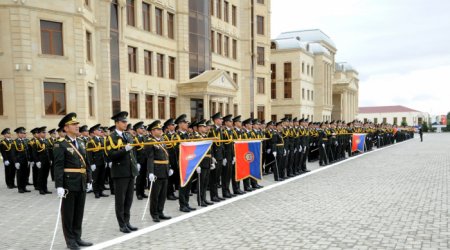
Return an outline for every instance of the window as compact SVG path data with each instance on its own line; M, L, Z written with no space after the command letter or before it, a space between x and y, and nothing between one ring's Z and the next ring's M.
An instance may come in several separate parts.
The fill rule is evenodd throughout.
M136 73L137 72L136 55L136 50L138 50L134 47L128 46L128 56L129 72L132 72Z
M217 33L217 50L216 52L221 55L222 53L222 34Z
M94 116L94 88L92 87L88 87L88 96L89 112L89 116L92 117Z
M238 114L238 105L236 104L233 105L233 110L234 116L237 116Z
M211 106L210 104L211 109L210 113L211 111L211 116L215 114L216 112L216 102L212 102L211 100Z
M258 106L257 109L257 119L259 119L259 121L265 120L265 107L263 106Z
M92 40L91 33L88 31L86 31L86 60L89 62L93 61L92 60L92 42L91 38Z
M271 121L277 122L277 115L271 115Z
M313 66L311 66L311 76L313 76L314 75Z
M3 105L3 94L2 85L3 87L1 80L0 83L0 115L3 115L4 110Z
M143 22L143 29L147 31L151 31L151 5L147 3L143 2L142 4Z
M260 94L264 94L265 92L265 79L260 77L258 77L257 80L257 93Z
M228 36L224 36L224 56L229 57L229 38Z
M387 122L387 118L385 116L383 119L383 123L386 124Z
M146 119L152 119L154 118L153 111L153 96L151 95L146 95Z
M127 0L127 24L131 26L135 26L135 4L134 0Z
M161 119L165 119L165 97L159 96L158 99L158 118Z
M257 16L257 34L262 35L264 35L264 17L262 16Z
M271 64L271 99L276 99L276 64Z
M292 114L285 114L285 118L293 119L292 118Z
M144 50L144 66L145 74L148 75L152 75L152 57L153 55L151 51Z
M89 0L84 0L84 5L88 7L89 7Z
M262 4L264 4L264 0L257 0L257 3Z
M176 98L174 97L170 97L170 116L171 118L175 118L176 116Z
M223 108L223 103L219 103L219 111L218 112L224 113Z
M158 8L155 8L155 12L156 26L156 33L159 35L163 35L163 10Z
M302 88L302 98L304 101L305 97L305 90L306 89Z
M210 15L213 16L214 16L214 0L210 0Z
M62 27L62 23L58 22L54 22L42 20L40 21L41 33L41 38L42 54L58 55L63 56L63 40Z
M65 87L65 83L44 82L44 92L45 110L45 114L48 115L65 115L66 113L66 106Z
M292 91L291 72L291 64L290 62L288 63L284 63L284 98L292 98Z
M237 85L238 83L238 74L237 73L233 73L233 80Z
M264 51L264 47L257 47L257 64L260 65L265 65L265 58Z
M210 44L211 48L211 52L215 52L215 46L214 46L216 41L215 38L214 34L215 35L214 31L211 30Z
M395 125L399 124L398 123L397 117L394 117L393 120L393 124Z
M378 118L374 118L374 123L377 124L378 122Z
M402 117L402 124L400 125L405 126L406 126L407 122L406 121L406 117Z
M175 79L175 58L173 57L169 57L169 79Z
M304 62L302 62L302 73L306 72L305 71Z
M224 1L224 20L225 22L229 22L229 3L226 1Z
M237 40L233 39L232 42L232 58L236 60L237 58Z
M138 117L138 94L134 93L130 93L129 96L130 116L130 118L137 119Z
M172 13L167 13L167 14L168 36L169 38L174 39L174 14Z
M311 66L307 65L307 73L308 77L310 73L310 67Z
M160 77L164 77L164 55L158 53L157 56L157 76Z
M222 17L222 12L221 7L222 9L221 2L223 0L216 0L216 14L217 18L221 19Z
M307 90L307 99L309 102L310 98L310 90Z
M314 94L312 93L314 93L311 89L311 101L314 101Z
M236 6L232 5L232 24L233 26L237 26L237 10Z

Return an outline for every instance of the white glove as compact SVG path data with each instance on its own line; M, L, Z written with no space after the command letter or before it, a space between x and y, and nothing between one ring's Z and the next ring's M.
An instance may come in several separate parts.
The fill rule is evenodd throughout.
M235 157L233 157L232 164L235 164Z
M275 150L272 154L276 157L277 156L277 152Z
M222 162L222 166L223 164L225 166L227 163L227 159L225 157Z
M138 162L137 166L137 170L140 171L141 167L141 166Z
M349 140L349 143L351 143L351 140Z
M41 167L41 162L37 162L36 165L36 166L39 170Z
M97 165L93 164L90 166L92 171L95 171L96 170L96 166Z
M322 147L326 148L325 147L325 144L323 143L322 142Z
M30 162L30 168L32 168L35 164L35 162Z
M174 172L172 169L169 169L169 176L172 176Z
M10 164L10 163L7 159L4 163L5 166L9 166Z
M50 161L50 165L52 165L53 161Z
M63 198L65 193L65 191L62 187L58 187L57 190L58 199L59 198Z
M298 152L301 152L302 150L302 146L300 144L299 147Z
M286 156L287 152L285 148L284 151L284 156Z
M297 152L297 148L294 148L294 154Z
M126 152L127 151L130 151L132 149L134 149L132 148L134 147L129 144L128 143L125 147Z
M214 170L216 167L214 163L212 164L211 165L211 170Z
M335 145L338 146L338 142L336 140Z
M156 181L155 180L155 175L152 173L150 173L149 176L149 180L152 182Z
M213 156L212 161L214 165L215 163L216 165L217 161Z
M201 168L199 167L197 167L196 171L199 175L201 172Z
M272 149L267 149L266 153L267 151L267 154L270 154L271 150Z
M20 163L15 163L15 167L18 171L20 167Z
M87 186L86 192L88 192L92 191L92 183L88 183Z
M111 168L112 166L112 162L109 162L107 165L107 167Z

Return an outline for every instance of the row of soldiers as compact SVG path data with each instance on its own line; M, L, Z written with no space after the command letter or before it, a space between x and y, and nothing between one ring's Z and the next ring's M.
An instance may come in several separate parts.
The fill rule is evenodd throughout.
M306 119L295 119L284 118L278 122L269 121L268 123L251 118L241 121L241 115L233 118L230 114L222 118L219 113L212 116L212 120L207 121L208 130L208 136L230 139L263 139L263 152L264 174L274 174L274 180L282 180L308 171L306 161L312 162L318 160L321 166L341 160L356 153L351 151L352 133L365 133L366 145L365 150L372 150L373 146L380 147L414 137L414 131L412 127L400 128L386 124L362 123L356 120L347 124L343 121L321 122L310 122ZM32 177L34 188L42 194L50 193L47 186L47 180L50 173L53 181L53 159L52 150L54 142L65 135L61 128L48 130L49 138L45 126L31 129L32 139L27 139L25 128L21 127L14 130L17 135L17 139L12 139L11 131L6 127L2 132L3 138L0 143L0 149L5 167L5 180L8 188L18 188L20 194L30 191L25 187L31 184L28 179ZM222 197L228 198L258 188L258 184L253 180L244 181L243 191L234 179L233 164L233 143L215 143L213 149L220 148L215 159L220 161L212 175L211 185L221 184L222 190ZM112 162L105 154L104 150L88 151L88 160L93 171L93 190L96 198L107 197L104 191L108 189L105 184L109 182L112 194L114 194L114 187L110 172ZM168 119L163 126L163 137L165 141L184 140L198 137L198 121L187 122L185 114L175 119ZM109 133L115 130L115 126L109 127L103 127L99 123L89 128L85 125L80 127L80 138L87 148L98 148L103 146ZM178 151L179 143L166 143L169 158L174 174L169 180L167 194L168 200L176 200L175 190L179 190ZM126 131L130 133L135 143L144 142L148 134L143 122L139 122L133 125L128 124ZM145 190L148 185L143 167L136 180L136 195L139 200L147 197ZM212 188L212 201L220 201L221 197L217 193L216 189ZM136 149L138 161L142 161L141 148ZM191 191L196 193L198 187L194 185ZM17 174L17 186L13 183ZM179 123L186 123L185 127Z

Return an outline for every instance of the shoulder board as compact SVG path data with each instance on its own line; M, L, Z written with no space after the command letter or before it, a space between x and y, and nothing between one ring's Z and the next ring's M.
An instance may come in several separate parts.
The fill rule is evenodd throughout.
M56 141L61 142L65 140L65 138L64 138L58 138L58 140Z

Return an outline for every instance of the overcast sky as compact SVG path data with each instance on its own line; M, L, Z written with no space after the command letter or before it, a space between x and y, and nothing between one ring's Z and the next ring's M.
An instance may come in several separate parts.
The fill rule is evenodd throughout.
M271 37L275 39L281 32L306 29L320 29L334 41L337 47L336 62L349 62L359 73L360 84L359 101L359 106L402 105L432 114L447 114L450 109L450 0L304 0L272 0L271 27Z

